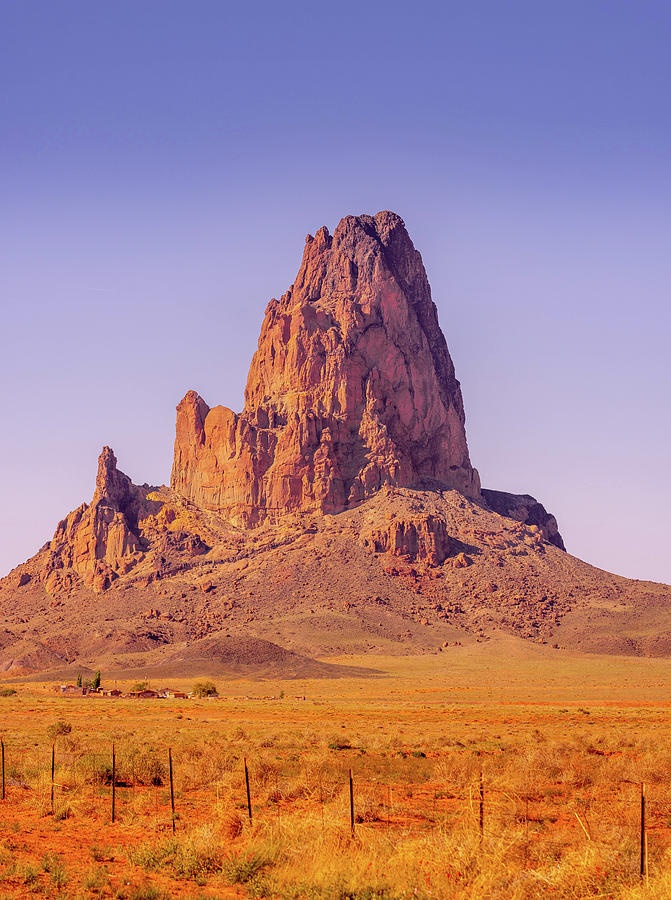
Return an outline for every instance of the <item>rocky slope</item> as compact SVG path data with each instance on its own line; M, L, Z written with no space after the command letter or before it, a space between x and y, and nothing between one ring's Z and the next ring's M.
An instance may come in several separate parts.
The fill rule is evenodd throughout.
M597 570L567 554L555 519L534 497L482 489L468 455L461 392L437 317L423 265L399 217L387 212L343 219L331 237L325 228L308 238L298 276L286 295L269 303L240 414L207 404L192 390L178 406L174 462L170 487L135 486L117 467L113 450L103 447L92 503L80 506L59 524L52 540L0 583L0 669L12 673L94 664L113 669L240 671L328 672L302 654L444 651L452 644L487 640L503 632L562 648L665 655L671 652L671 588L631 581Z
M70 578L52 582L54 548L49 544L0 583L0 667L9 674L84 665L105 670L193 671L198 660L203 671L240 671L231 660L251 637L262 639L251 672L277 671L279 646L309 657L359 653L449 652L449 645L488 640L503 633L561 648L619 653L665 655L671 652L671 592L667 586L631 581L600 571L565 553L545 538L539 524L528 525L494 512L483 503L453 490L420 490L387 486L368 499L339 514L299 513L280 522L247 529L232 525L221 513L204 510L165 486L145 498L154 510L138 517L134 565L118 574L103 591L95 581L68 569ZM230 640L232 649L222 656L220 639Z

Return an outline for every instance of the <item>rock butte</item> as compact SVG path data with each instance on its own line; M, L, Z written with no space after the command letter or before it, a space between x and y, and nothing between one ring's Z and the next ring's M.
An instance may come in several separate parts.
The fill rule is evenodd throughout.
M105 446L100 456L94 496L60 522L52 540L0 582L0 613L5 615L5 630L0 629L0 670L29 671L107 653L133 659L125 665L170 658L160 649L180 645L180 658L200 658L196 644L213 636L231 637L227 659L240 638L281 639L295 650L322 655L373 649L400 653L408 645L427 650L454 636L481 640L493 629L544 642L559 638L573 648L666 655L671 652L671 597L667 586L629 581L591 567L565 553L555 518L532 497L482 488L468 453L462 397L420 256L397 214L382 211L375 216L346 216L331 236L325 227L307 238L296 281L280 299L269 302L249 373L242 413L208 404L193 390L178 405L171 487L136 486L118 469L113 451ZM267 663L276 651L253 646Z
M280 299L269 301L246 385L244 410L239 415L224 406L209 407L195 391L189 391L178 406L171 490L203 510L216 511L233 525L247 529L302 513L334 514L355 506L387 486L456 491L522 523L537 526L545 539L564 550L556 521L533 497L480 489L479 475L469 461L462 396L422 262L399 215L384 210L375 216L345 216L331 236L325 226L307 239L296 281ZM59 523L37 577L51 594L70 589L79 580L101 592L136 566L170 518L150 486L137 486L117 468L114 452L105 446L99 458L95 495ZM441 517L426 515L377 524L364 535L364 545L376 551L441 565L454 548ZM180 535L190 551L197 554L208 550L198 535Z

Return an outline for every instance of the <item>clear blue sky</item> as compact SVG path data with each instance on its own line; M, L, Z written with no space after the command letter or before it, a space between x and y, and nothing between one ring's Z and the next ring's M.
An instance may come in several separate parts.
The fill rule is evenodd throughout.
M2 418L0 572L6 572L50 538L59 519L93 493L97 453L105 442L115 447L121 468L139 482L160 483L170 478L175 406L187 389L196 388L209 403L241 408L243 388L266 302L286 289L298 268L305 234L349 214L390 208L401 214L423 256L465 398L471 455L485 486L534 494L556 513L569 550L592 563L634 577L671 581L668 520L671 507L670 325L671 245L671 3L642 0L445 0L441 2L237 3L184 0L92 2L0 0L0 254Z

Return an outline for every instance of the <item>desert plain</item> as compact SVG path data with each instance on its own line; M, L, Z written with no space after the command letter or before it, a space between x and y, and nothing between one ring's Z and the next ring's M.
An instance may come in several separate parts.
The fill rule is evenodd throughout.
M54 681L6 680L0 703L0 723L5 749L5 796L0 803L0 896L153 898L204 897L446 898L459 897L670 897L671 807L671 708L669 659L576 654L506 636L473 646L452 646L437 654L332 658L327 662L360 667L369 676L300 679L214 678L218 696L205 699L126 699L97 696L61 696ZM645 785L645 840L641 875L641 785ZM190 691L195 679L170 678L170 687ZM115 749L115 820L112 824L112 745ZM173 762L174 832L169 779L169 749ZM251 819L246 795L245 759L250 780ZM55 759L52 808L51 749ZM351 826L350 771L354 818Z

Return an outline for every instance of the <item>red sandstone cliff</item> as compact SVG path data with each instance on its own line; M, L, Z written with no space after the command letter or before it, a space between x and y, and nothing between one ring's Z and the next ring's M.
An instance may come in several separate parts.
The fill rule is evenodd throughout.
M376 492L382 485L415 486L437 483L475 498L480 496L479 478L469 461L460 386L440 327L424 267L400 217L388 211L374 216L347 216L331 236L325 227L307 238L302 262L295 282L285 295L269 303L248 378L243 412L239 415L222 406L211 408L192 390L179 404L171 486L175 491L207 509L224 511L234 521L247 527L299 510L338 512Z

